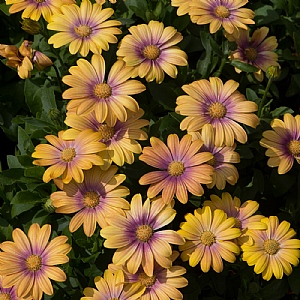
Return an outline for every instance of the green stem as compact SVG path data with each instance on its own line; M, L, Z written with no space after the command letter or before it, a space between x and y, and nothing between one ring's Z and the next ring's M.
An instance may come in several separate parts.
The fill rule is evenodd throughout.
M56 73L57 78L57 82L60 90L61 92L62 94L64 90L63 89L62 83L61 83L62 81L58 70L56 66L54 64L52 65Z
M221 61L221 64L219 68L214 74L215 77L219 77L220 76L225 65L227 61L227 58L223 57Z
M265 101L267 97L268 92L270 88L272 81L272 80L273 79L269 78L267 85L262 98L260 104L259 102L258 113L258 117L261 118L262 116L263 108Z

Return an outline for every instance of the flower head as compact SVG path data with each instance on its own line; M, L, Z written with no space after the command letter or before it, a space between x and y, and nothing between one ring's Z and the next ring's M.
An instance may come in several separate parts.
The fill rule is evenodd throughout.
M249 234L255 242L251 245L245 244L241 246L243 252L242 259L247 262L249 266L254 266L254 272L258 274L262 273L262 278L265 280L270 280L273 274L276 279L282 279L283 274L290 275L292 271L291 265L298 266L300 255L300 239L292 239L297 233L290 227L290 223L286 221L283 221L279 224L278 216L271 216L268 218L263 218L261 221L267 225L267 230L249 230Z
M288 113L283 116L283 121L279 119L274 119L271 124L272 130L268 130L263 133L263 137L260 142L261 146L268 148L265 154L269 157L268 162L268 166L273 167L278 167L278 173L283 174L287 173L292 167L295 159L300 164L300 115L295 116L295 117Z
M43 294L52 295L53 291L52 285L50 279L61 282L66 281L66 275L60 268L54 265L67 263L69 259L67 255L71 250L71 246L65 242L69 239L65 236L58 236L49 242L51 231L51 226L47 224L41 227L36 222L30 226L27 236L20 228L15 229L12 234L13 241L6 241L0 244L0 248L4 252L0 252L0 273L5 276L2 281L2 286L6 288L16 285L17 296L36 300L40 300Z
M199 152L209 152L214 156L207 163L214 168L214 172L212 176L212 183L207 185L208 188L212 188L215 186L220 190L224 189L227 182L232 185L236 184L239 177L238 172L236 168L232 163L240 163L240 157L238 153L234 151L236 146L236 144L230 147L224 145L218 148L215 144L215 133L211 124L205 124L202 129L201 134L198 132L187 132L197 139L201 139L204 143Z
M97 289L88 287L84 289L83 294L84 292L85 297L81 297L81 300L112 300L116 299L123 300L135 300L140 299L139 297L144 293L145 288L136 283L132 284L124 283L124 274L122 270L117 270L114 275L108 268L104 273L103 277L97 276L94 280L96 288Z
M251 39L249 36L249 30L240 29L239 31L232 34L232 38L237 44L237 49L230 53L230 60L237 60L257 67L260 70L254 73L255 77L260 81L262 81L264 76L262 71L266 72L269 66L279 66L278 61L278 55L274 51L278 45L277 40L275 36L273 36L266 38L270 28L264 27L254 30ZM242 71L236 68L236 70L239 74Z
M71 54L75 54L78 52L84 57L88 55L89 51L94 53L101 54L102 50L108 51L109 47L109 43L115 43L118 41L115 35L122 33L120 29L114 26L120 26L121 22L114 20L106 20L113 15L114 11L112 8L104 8L103 10L101 5L97 3L92 4L89 0L83 0L79 8L76 4L61 6L61 13L54 14L51 21L48 25L47 28L51 30L60 31L60 32L53 35L48 41L49 44L53 44L54 48L58 48L69 43L69 50Z
M47 144L40 144L35 147L35 152L33 152L32 157L38 159L33 161L33 165L46 166L50 166L46 170L43 176L43 181L48 182L52 179L57 178L62 175L62 179L64 183L69 183L73 177L75 181L79 183L83 182L84 177L83 170L89 169L94 165L103 165L104 163L102 158L97 153L105 149L105 145L99 141L100 139L100 134L92 131L93 130L86 130L77 135L76 140L66 141L62 139L63 131L58 132L58 137L51 135L46 135L45 138L51 145Z
M109 269L115 272L120 269L124 271L125 282L133 283L137 283L142 286L146 288L143 294L139 299L142 300L158 300L183 299L183 294L177 289L187 286L188 282L187 279L182 276L186 273L186 269L183 267L174 265L167 269L162 267L155 262L154 267L153 275L149 276L145 273L141 267L138 270L135 274L131 274L126 267L122 266L118 266L111 264L109 265ZM174 261L179 255L178 251L173 251L171 256L171 260Z
M100 55L92 55L91 63L84 59L79 59L76 66L72 66L69 70L71 74L63 77L63 83L72 86L63 93L63 99L71 99L66 108L71 111L75 110L78 115L85 115L95 110L95 115L98 122L102 123L106 122L110 126L115 126L117 119L124 123L127 118L127 109L133 112L137 112L139 108L138 104L133 97L129 96L130 95L141 93L145 90L145 86L140 82L136 80L128 80L132 73L132 68L126 67L124 62L119 60L111 67L107 80L105 78L105 63L104 58Z
M221 26L225 29L225 31L231 34L235 30L242 28L247 29L246 24L256 24L252 19L254 18L254 12L251 10L246 8L242 8L249 0L225 0L200 0L202 1L195 0L191 0L190 5L189 14L192 22L199 25L210 24L210 28L209 29L211 34L215 33Z
M71 4L76 2L73 0L5 0L7 5L13 4L9 9L9 12L12 14L24 10L22 14L22 19L29 18L35 21L39 20L41 16L48 22L50 22L53 15L54 14L60 13L60 9L62 5Z
M169 26L165 28L163 23L151 20L148 24L140 24L129 28L130 34L125 36L122 40L116 55L125 61L127 66L134 66L134 72L132 77L138 76L145 79L149 82L156 79L156 83L161 83L164 79L164 72L168 74L171 78L176 78L177 74L177 70L176 65L181 66L187 65L187 56L185 52L181 50L175 45L181 41L183 37L174 27Z
M100 123L96 118L95 112L82 116L72 113L67 115L65 122L68 126L73 127L65 132L63 137L66 139L74 139L82 130L91 129L96 132L100 132L101 136L100 141L106 145L106 150L104 150L102 156L105 163L104 169L109 167L113 162L121 167L125 163L133 164L134 160L134 153L138 154L141 153L142 149L140 145L136 140L146 140L148 136L141 128L141 127L149 125L149 121L140 118L144 113L143 109L139 109L138 112L134 113L130 111L127 112L127 118L125 122L117 120L114 126L110 126L105 123Z
M161 170L153 171L144 175L140 178L139 183L143 185L147 184L151 184L146 195L151 198L156 196L162 190L162 197L165 203L170 203L175 194L181 203L187 203L188 199L188 191L195 195L199 196L203 195L204 191L201 184L209 184L212 180L211 176L214 168L204 163L213 158L212 154L207 152L197 153L203 144L201 140L192 141L191 135L186 135L179 141L177 134L169 134L166 146L162 141L155 137L151 137L150 142L152 147L144 147L143 152L140 156L139 159L152 166Z
M5 277L0 275L0 299L3 300L26 300L22 297L17 297L16 287L14 286L8 288L4 288L2 284L2 282Z
M129 189L123 186L119 186L127 177L123 174L119 174L115 175L118 169L116 166L111 166L108 170L103 171L97 166L93 166L93 168L84 172L84 183L78 183L73 180L69 183L63 185L63 191L58 191L51 194L52 205L56 208L56 213L76 213L70 222L69 227L70 232L74 232L83 224L84 233L88 236L91 236L95 231L97 222L102 229L109 224L104 220L107 215L116 213L121 214L123 213L123 209L129 209L130 207L128 202L122 198L129 194Z
M209 81L205 79L198 80L186 85L182 85L182 89L189 95L182 95L177 98L177 106L175 109L176 112L187 117L181 122L180 127L182 130L195 131L200 131L205 124L211 124L215 131L215 145L218 147L225 145L229 147L233 146L235 139L242 143L246 143L247 139L247 135L242 126L237 123L242 123L254 128L260 123L258 118L254 113L257 109L257 104L251 101L247 101L244 95L242 95L237 89L240 84L233 80L229 80L223 84L222 80L216 77L210 77Z
M172 264L171 256L172 250L170 243L178 245L183 244L184 240L179 234L172 230L161 230L161 228L168 224L174 219L176 212L170 205L166 205L159 199L153 200L147 199L143 205L142 199L140 194L136 194L132 199L130 204L131 208L125 211L126 217L118 214L107 216L106 220L109 226L105 227L100 231L100 235L105 238L104 246L108 248L117 249L113 256L112 260L114 264L119 265L125 264L129 272L135 274L141 265L144 272L149 276L153 276L154 266L154 261L164 268L170 268Z
M233 217L227 218L225 211L218 209L212 211L209 206L205 206L202 208L195 209L194 214L189 213L185 216L186 222L181 223L179 232L186 240L185 244L179 246L179 250L182 251L181 256L182 260L185 261L189 260L190 266L195 267L200 261L200 267L203 272L208 272L211 267L218 273L223 270L223 264L222 259L227 261L233 263L240 251L239 247L231 240L238 237L239 237L241 233L240 229L235 227L235 220Z

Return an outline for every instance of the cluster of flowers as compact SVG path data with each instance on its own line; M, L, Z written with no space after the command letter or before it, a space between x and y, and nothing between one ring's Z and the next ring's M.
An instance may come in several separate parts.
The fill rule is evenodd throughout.
M247 143L247 134L242 124L256 128L260 119L254 114L258 109L257 104L248 100L237 90L239 84L232 79L224 83L217 77L198 80L181 87L186 94L178 97L175 112L185 117L179 127L188 133L180 139L176 134L169 134L166 144L156 137L150 137L151 147L142 148L138 142L149 138L143 128L150 123L142 118L144 112L132 95L142 93L146 88L136 77L161 84L166 74L172 78L177 76L177 66L187 66L187 54L176 46L184 37L174 28L157 21L129 27L129 33L121 40L116 54L117 60L107 73L102 50L109 50L109 43L118 43L116 35L121 33L121 22L109 19L114 13L113 8L102 8L101 4L83 0L80 6L72 2L54 0L45 2L6 0L11 13L24 10L22 17L37 20L42 15L48 23L47 28L59 32L52 35L47 42L57 48L69 44L69 52L84 57L93 52L91 59L80 58L62 80L69 87L61 96L68 101L65 122L70 128L55 135L46 135L47 143L37 145L32 155L35 165L48 166L43 176L43 182L54 181L60 191L53 192L50 197L57 213L74 214L68 228L72 233L82 226L87 237L94 234L97 224L101 227L100 235L105 239L104 247L116 249L111 264L102 277L95 277L96 288L85 288L83 299L183 299L178 289L187 285L187 280L182 276L186 271L184 267L173 265L179 253L173 250L171 244L178 245L182 260L193 266L199 264L203 272L223 270L223 260L233 263L242 250L242 259L267 281L274 275L278 279L293 272L291 265L298 265L300 254L300 240L292 238L297 234L285 220L279 224L278 218L253 215L258 210L258 202L249 200L241 205L240 200L224 192L221 198L214 195L192 214L187 214L178 231L161 229L175 219L174 196L183 204L188 203L188 192L198 197L204 194L203 184L223 190L227 182L233 186L238 180L238 171L233 164L241 161L234 142ZM50 295L54 292L49 278L58 281L66 280L63 271L53 265L66 263L69 259L66 255L71 249L65 236L57 237L48 243L51 227L33 224L28 231L28 238L19 228L13 231L13 242L5 241L0 246L0 275L4 293L17 294L19 298L41 299L43 292ZM250 40L247 24L254 24L252 11L243 7L248 1L172 0L172 5L178 8L178 15L189 13L193 23L210 25L210 33L215 33L222 25L228 38L237 42L237 49L229 57L258 67L257 79L262 80L263 73L271 66L278 66L277 56L273 51L277 46L276 37L267 38L268 28L257 29ZM279 166L278 171L282 175L290 170L295 159L300 163L300 117L286 114L283 121L275 119L272 124L273 130L266 131L260 144L267 148L268 166ZM127 177L123 174L117 174L118 166L134 163L135 154L141 154L138 159L159 170L144 174L138 182L142 185L150 185L144 203L140 194L135 194L130 202L123 198L130 193L128 188L120 185ZM0 54L8 59L8 65L17 67L21 78L28 78L33 67L34 53L24 44L27 53L20 49L14 54L19 58L12 60L9 49L14 46L2 45Z

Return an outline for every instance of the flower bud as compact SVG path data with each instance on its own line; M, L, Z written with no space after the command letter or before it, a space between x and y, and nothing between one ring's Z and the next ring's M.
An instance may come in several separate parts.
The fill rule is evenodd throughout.
M35 50L34 49L33 56L33 62L38 70L40 71L49 66L53 65L53 63L50 59L50 58L46 56L46 55L39 51Z
M270 79L275 80L279 78L281 71L280 72L280 67L278 66L271 66L267 68L266 73L267 78Z
M41 29L39 22L33 20L29 18L25 18L24 20L20 22L22 24L21 28L26 32L32 35L35 35L40 33L40 29Z

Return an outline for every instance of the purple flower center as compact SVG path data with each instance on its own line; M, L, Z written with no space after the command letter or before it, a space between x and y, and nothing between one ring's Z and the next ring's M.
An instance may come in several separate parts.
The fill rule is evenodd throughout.
M264 241L263 246L264 249L267 254L272 255L276 254L280 247L279 248L279 244L276 240L272 239L269 239Z
M80 26L74 28L76 34L80 37L86 37L90 36L92 32L92 28L90 26L83 24L82 25L78 25ZM38 0L40 1L42 0Z
M153 234L153 228L149 225L140 225L136 230L135 234L136 234L137 239L142 242L148 242L152 236Z
M76 152L74 148L68 148L64 149L61 153L61 154L60 158L65 162L71 162L76 156Z
M94 94L97 98L101 99L105 99L109 98L112 94L112 90L110 86L108 84L104 83L98 83L94 88Z
M249 47L245 49L244 52L245 57L250 61L255 61L257 58L257 52L255 48Z
M300 141L296 140L293 140L289 142L288 147L288 148L290 152L293 156L298 156L300 153Z
M85 206L86 207L91 208L95 208L100 202L100 197L98 193L94 191L88 191L84 194L83 198L83 202Z
M205 231L200 235L200 239L201 243L207 246L211 246L214 242L215 244L216 239L215 235L210 231Z
M182 162L178 161L173 161L169 164L168 169L168 173L172 176L178 176L182 175L185 169L184 164Z
M221 103L220 102L216 102L212 104L208 107L208 110L210 117L215 118L222 118L226 115L227 111L226 107Z
M40 256L33 254L29 256L28 256L25 262L26 264L27 269L31 271L37 271L41 269L42 263L42 258Z
M214 11L215 15L220 18L228 18L230 16L230 12L228 8L222 5L218 6L217 6Z
M155 60L159 57L160 53L160 49L157 46L153 45L149 45L145 47L142 52L143 55L146 59Z
M155 275L151 276L149 276L143 272L138 275L138 279L140 283L148 288L152 286L155 282L156 281L156 277Z

